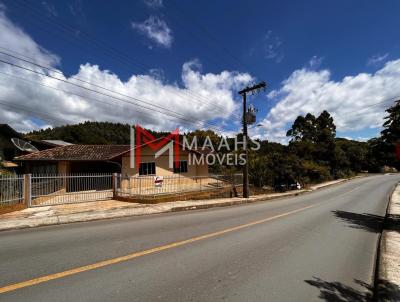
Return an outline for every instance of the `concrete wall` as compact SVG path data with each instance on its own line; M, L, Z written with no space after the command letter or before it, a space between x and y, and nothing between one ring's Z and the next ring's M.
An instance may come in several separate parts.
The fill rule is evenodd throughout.
M179 175L174 173L173 174L173 169L169 168L169 157L167 152L156 159L154 157L154 151L148 147L144 147L141 152L141 162L156 162L156 176L166 176ZM180 173L180 175L189 177L198 176L208 176L208 165L204 163L205 164L201 164L191 165L188 161L188 172L184 173ZM122 176L139 176L139 167L130 168L130 155L128 154L122 158ZM189 154L189 151L180 149L179 160L188 160Z

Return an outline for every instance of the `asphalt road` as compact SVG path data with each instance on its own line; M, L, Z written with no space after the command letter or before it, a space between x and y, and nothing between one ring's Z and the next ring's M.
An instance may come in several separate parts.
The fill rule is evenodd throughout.
M371 294L378 239L390 192L400 179L399 175L379 175L355 180L296 197L232 207L74 224L4 232L0 233L0 293L0 301L243 301L365 301Z

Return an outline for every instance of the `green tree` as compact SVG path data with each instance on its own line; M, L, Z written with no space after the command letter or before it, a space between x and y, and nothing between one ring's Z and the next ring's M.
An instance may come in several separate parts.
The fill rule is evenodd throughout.
M305 117L301 116L298 116L294 122L291 128L287 132L287 136L288 136L292 137L292 141L307 141L314 142L316 137L316 120L315 116L310 113L308 113Z
M382 145L380 147L383 152L383 158L384 164L389 166L396 167L399 171L400 167L400 163L396 156L396 145L400 143L400 99L394 103L395 104L385 111L389 114L384 118L383 128L384 128L381 132Z
M318 117L315 121L315 142L320 143L333 143L334 140L336 135L336 127L334 123L334 121L330 114L325 110L318 116Z
M382 167L385 165L385 161L386 153L384 143L381 137L377 138L373 138L368 141L368 146L369 146L367 158L368 164L368 171L371 172L377 173L382 171Z
M324 166L331 167L331 172L334 176L336 169L332 166L335 162L335 145L336 127L330 114L325 109L317 118L313 115L309 113L304 116L298 116L290 129L287 133L291 138L289 150L300 158L311 161L313 161Z

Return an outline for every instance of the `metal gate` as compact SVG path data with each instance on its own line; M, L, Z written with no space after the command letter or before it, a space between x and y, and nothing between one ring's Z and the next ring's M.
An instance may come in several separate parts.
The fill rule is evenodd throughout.
M0 175L0 207L6 206L10 206L24 202L24 177L21 175Z
M31 191L30 206L44 206L60 204L64 204L85 202L111 199L113 197L112 182L112 174L58 174L54 175L31 175Z

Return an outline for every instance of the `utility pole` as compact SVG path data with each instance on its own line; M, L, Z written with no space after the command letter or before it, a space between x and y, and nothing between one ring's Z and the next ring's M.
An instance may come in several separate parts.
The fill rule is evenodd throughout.
M249 191L248 168L248 150L247 146L248 142L248 137L247 126L248 122L247 117L248 119L247 110L247 98L246 100L247 93L251 92L253 95L266 87L266 83L264 81L250 87L247 87L238 92L243 98L243 145L245 156L245 163L243 167L243 198L248 198L249 196Z

